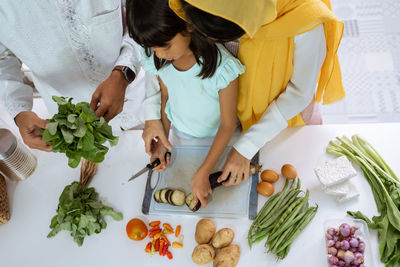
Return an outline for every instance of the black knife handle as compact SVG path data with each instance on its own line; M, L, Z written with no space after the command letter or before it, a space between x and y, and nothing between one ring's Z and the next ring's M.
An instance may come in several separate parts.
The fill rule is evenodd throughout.
M158 166L159 166L161 162L159 158L158 158L152 162L151 163L146 165L147 168L149 169L153 169ZM171 153L170 152L166 152L164 157L166 161L167 159L168 154L170 157L171 155Z

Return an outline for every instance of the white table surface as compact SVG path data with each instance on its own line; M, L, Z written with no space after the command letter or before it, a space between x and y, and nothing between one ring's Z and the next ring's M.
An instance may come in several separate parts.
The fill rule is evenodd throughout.
M144 216L141 211L146 174L130 183L125 183L128 177L147 163L149 159L145 153L140 131L128 131L121 136L119 145L110 150L91 184L97 190L104 201L124 214L124 221L116 222L107 217L108 227L99 234L86 237L82 247L77 246L67 232L63 231L50 240L46 238L49 231L49 224L56 211L59 196L66 185L79 178L79 168L74 169L68 168L65 156L60 154L36 152L39 162L36 172L27 180L19 183L8 182L11 211L11 220L0 228L0 266L8 267L29 266L161 266L196 266L191 260L192 250L196 244L194 238L194 230L199 217L195 216ZM213 219L218 229L230 226L235 232L234 243L239 244L241 248L241 256L238 266L307 266L321 267L326 265L326 260L324 243L323 222L328 217L346 218L346 210L360 210L370 217L377 214L376 208L370 188L360 172L353 180L362 194L358 199L339 204L330 196L323 193L313 171L314 166L324 157L326 145L336 136L360 134L374 146L396 173L400 174L399 142L400 124L337 125L311 126L287 129L261 150L260 160L264 168L279 170L284 163L290 163L296 166L304 188L310 189L311 203L316 202L320 207L314 219L294 242L286 259L279 261L272 255L264 253L263 241L249 250L247 243L247 234L251 221L244 219L235 220L221 219ZM152 257L143 250L149 239L138 242L128 239L125 230L126 223L133 217L139 217L145 221L160 220L174 226L182 224L182 232L185 237L183 249L171 249L175 257L172 261L156 255ZM375 231L370 231L370 244L373 252L374 262L372 266L383 266L379 260L377 236ZM280 190L283 184L282 177L276 184L276 190ZM259 210L267 198L259 196Z

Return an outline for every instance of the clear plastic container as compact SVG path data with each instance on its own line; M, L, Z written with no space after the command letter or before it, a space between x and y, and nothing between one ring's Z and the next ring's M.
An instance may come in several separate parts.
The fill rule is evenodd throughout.
M330 256L327 252L328 250L327 240L325 236L329 228L334 228L337 230L342 223L346 223L350 225L350 226L354 226L359 229L355 233L355 237L359 237L361 241L365 243L364 259L364 263L365 267L373 267L372 262L373 264L371 248L370 245L369 232L367 224L362 220L358 219L346 218L333 218L324 220L323 228L324 232L323 233L326 247L325 251L326 255L326 266L330 267L328 260Z

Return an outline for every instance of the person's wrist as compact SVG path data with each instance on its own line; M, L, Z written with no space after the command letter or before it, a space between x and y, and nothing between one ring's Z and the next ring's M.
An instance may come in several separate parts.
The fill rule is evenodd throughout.
M20 124L23 120L25 116L32 112L33 111L21 111L23 112L19 112L14 118L14 121L17 126L20 127Z
M120 72L125 80L129 84L133 82L135 80L136 76L135 72L129 68L130 67L124 66L119 65L114 67L113 72Z
M208 178L208 175L211 173L212 169L211 167L210 169L210 167L206 165L203 165L198 169L198 173L201 174L203 174L201 175Z
M129 83L125 78L122 72L116 69L114 69L111 74L112 77L115 78L124 90L128 87Z

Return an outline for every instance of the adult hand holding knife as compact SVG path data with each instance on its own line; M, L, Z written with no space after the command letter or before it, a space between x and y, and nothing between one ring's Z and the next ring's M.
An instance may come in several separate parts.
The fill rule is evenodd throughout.
M166 152L164 155L164 158L162 162L160 159L161 158L157 158L150 163L148 164L141 170L135 174L131 176L131 177L128 181L128 182L138 177L144 173L150 170L154 170L161 171L165 170L165 168L169 163L171 157L171 153L170 152ZM164 168L160 167L164 164Z

